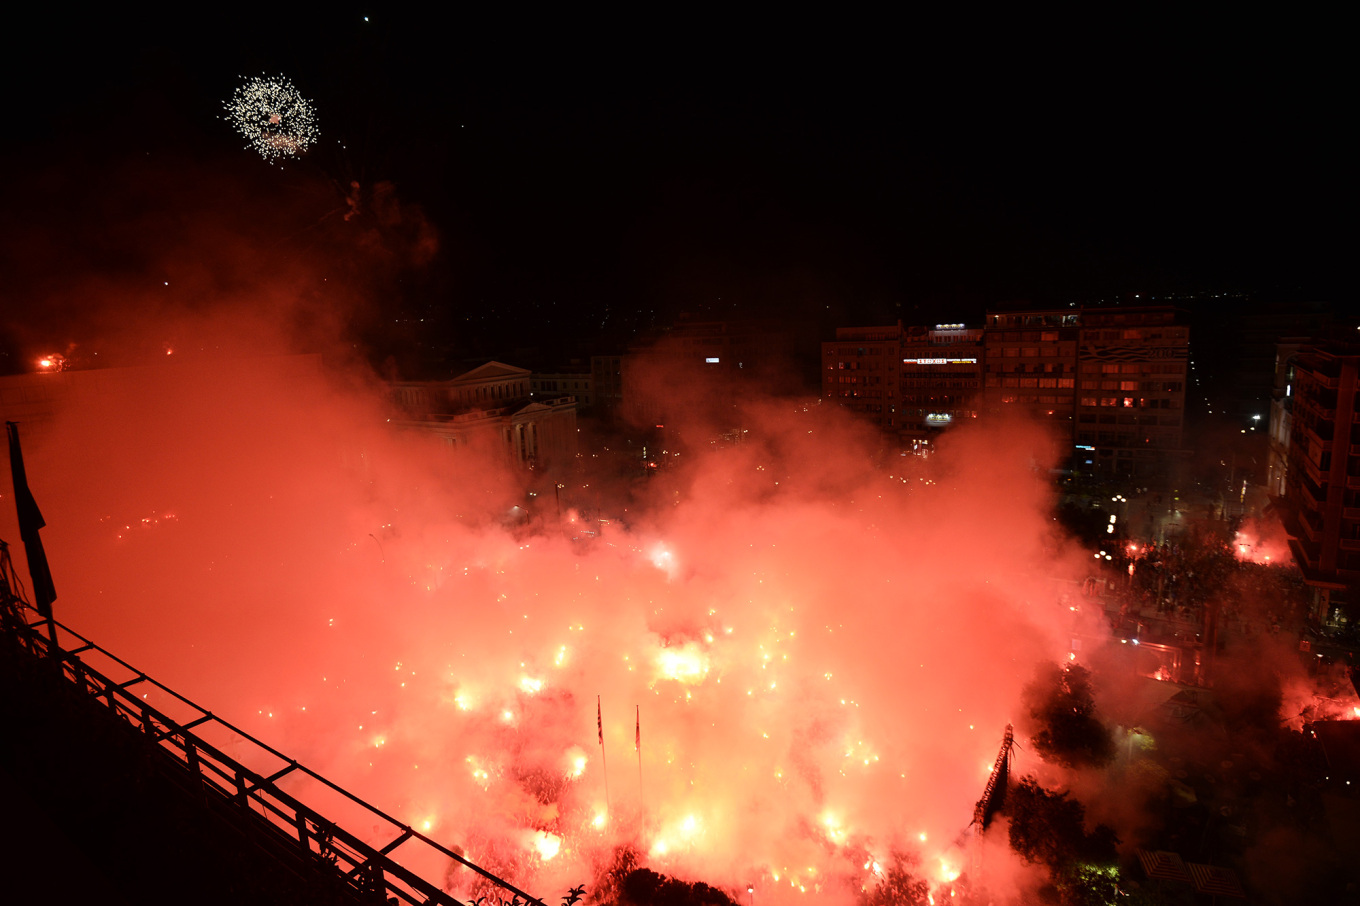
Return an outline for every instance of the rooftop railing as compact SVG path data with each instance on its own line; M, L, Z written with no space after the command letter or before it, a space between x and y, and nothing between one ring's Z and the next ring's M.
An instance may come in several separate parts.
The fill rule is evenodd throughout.
M359 894L377 903L458 906L462 901L400 863L458 865L480 877L502 902L543 905L542 901L474 864L460 853L447 848L150 677L64 624L43 618L12 590L16 588L6 549L0 583L0 603L6 635L30 657L54 664L65 681L134 729L182 769L201 793L255 817L260 830L328 866ZM342 809L373 828L369 843L280 787L281 782L295 783L304 777L311 781L312 789L332 796ZM217 746L208 740L215 735L223 739ZM159 708L148 701L154 690ZM101 670L90 664L99 659Z

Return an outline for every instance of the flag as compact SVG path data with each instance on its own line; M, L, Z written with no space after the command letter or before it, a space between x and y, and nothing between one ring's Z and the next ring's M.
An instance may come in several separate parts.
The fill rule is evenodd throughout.
M599 745L603 746L603 739L602 718L600 700L600 696L597 694L597 728L599 741Z
M8 437L13 486L21 539L24 545L36 607L43 617L50 620L53 616L52 605L56 598L56 593L45 553L42 546L39 530L45 526L45 522L27 484L17 423L6 422Z
M640 706L636 706L637 708L635 730L635 751L640 751Z

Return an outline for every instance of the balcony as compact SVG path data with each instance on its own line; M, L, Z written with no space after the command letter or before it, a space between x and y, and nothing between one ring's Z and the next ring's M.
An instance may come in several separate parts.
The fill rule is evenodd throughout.
M1299 369L1301 375L1327 389L1337 389L1339 384L1338 377L1334 375L1330 375L1305 365Z
M1335 420L1336 412L1335 408L1324 408L1325 403L1301 394L1296 399L1295 408L1299 410L1313 414L1319 420L1330 423Z
M1294 459L1294 465L1301 466L1305 474L1312 480L1314 484L1320 487L1326 483L1327 476L1322 473L1318 467L1312 460L1305 457L1298 457ZM1310 500L1313 496L1309 493Z
M1311 419L1295 420L1295 428L1306 437L1314 439L1318 443L1330 443L1334 435L1334 427L1331 422Z
M1315 551L1305 544L1298 540L1290 540L1289 545L1290 549L1295 559L1305 570L1317 570L1318 558Z

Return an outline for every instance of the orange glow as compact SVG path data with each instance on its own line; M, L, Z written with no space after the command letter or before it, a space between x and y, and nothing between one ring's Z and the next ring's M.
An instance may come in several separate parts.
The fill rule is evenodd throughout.
M694 643L690 643L678 649L664 648L655 654L656 678L672 680L685 684L701 684L708 674L710 668L708 656Z
M62 413L27 465L54 537L51 558L81 550L89 564L62 577L63 619L308 766L443 843L473 841L543 893L584 882L623 845L635 844L648 868L737 890L755 878L759 904L853 901L840 884L891 874L890 850L906 848L933 882L940 844L966 826L994 762L1000 733L1019 708L1020 674L1036 662L1064 660L1071 637L1102 632L1099 608L1068 609L1039 568L1083 579L1090 552L1050 551L1050 493L1036 459L1048 456L1044 431L1015 425L999 437L971 419L929 460L911 457L912 483L887 478L868 439L840 412L752 398L737 414L750 425L749 442L709 447L704 426L694 428L692 449L647 482L592 498L589 524L609 527L587 545L562 529L552 495L522 522L504 516L542 474L512 469L499 448L451 450L442 440L390 427L386 398L322 376L237 364L195 370L198 343L148 371L150 387L108 398L149 398L151 404ZM587 493L563 470L562 511ZM961 468L978 487L961 491L949 476ZM959 550L987 550L955 570ZM666 430L684 434L678 413Z
M1288 564L1293 559L1288 549L1288 541L1281 527L1276 523L1268 523L1253 518L1245 522L1235 536L1232 547L1234 553L1238 560L1266 565L1278 563Z
M559 836L540 831L534 834L532 844L540 858L546 861L554 858L560 852L562 841Z
M567 777L574 779L580 777L585 771L588 761L587 757L579 747L574 747L567 752L566 756L567 764L566 773Z

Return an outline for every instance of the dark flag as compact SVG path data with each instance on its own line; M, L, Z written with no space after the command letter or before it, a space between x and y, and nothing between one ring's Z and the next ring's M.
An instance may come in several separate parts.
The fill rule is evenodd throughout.
M599 744L603 747L603 740L602 717L600 701L600 696L597 695L597 728L599 740Z
M40 615L49 620L53 618L52 605L56 598L56 593L48 564L39 533L45 522L27 484L17 423L6 422L8 436L13 484L20 535L25 548L27 562L36 605Z
M635 751L640 751L640 706L637 706L635 729Z

